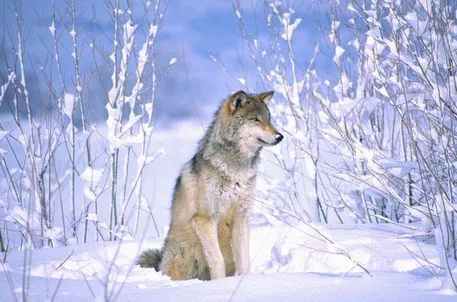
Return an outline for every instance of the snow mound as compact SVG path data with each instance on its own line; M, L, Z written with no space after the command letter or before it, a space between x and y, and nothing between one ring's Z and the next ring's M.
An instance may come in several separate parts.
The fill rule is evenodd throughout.
M297 224L293 226L265 226L253 228L251 234L251 254L252 274L207 282L196 280L174 281L153 269L139 267L135 261L140 252L149 248L161 248L164 238L141 242L133 241L111 242L29 251L31 260L27 270L31 280L26 291L31 301L43 301L55 295L57 301L108 300L117 298L122 301L130 301L134 296L136 301L148 301L153 297L159 301L274 301L286 299L290 301L334 301L335 296L342 301L385 301L394 297L396 301L456 301L455 292L443 289L443 277L433 277L430 272L439 273L438 259L433 244L426 243L429 235L414 236L407 229L391 225L313 225ZM7 263L0 267L0 291L20 296L23 291L24 252L11 252L7 259ZM433 262L425 264L421 259L424 255Z

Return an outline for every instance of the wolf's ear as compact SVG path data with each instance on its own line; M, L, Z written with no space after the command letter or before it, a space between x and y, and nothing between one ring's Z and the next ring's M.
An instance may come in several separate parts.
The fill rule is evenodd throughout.
M270 101L274 93L274 91L267 91L269 92L264 92L257 95L256 98L260 101L264 102L266 104Z
M242 90L240 90L232 95L231 100L231 111L233 112L243 107L247 101L247 94Z

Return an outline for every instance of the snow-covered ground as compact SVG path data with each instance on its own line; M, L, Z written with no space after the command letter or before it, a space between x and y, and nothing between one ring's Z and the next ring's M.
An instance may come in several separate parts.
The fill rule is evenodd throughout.
M152 208L162 238L154 239L156 233L150 221L143 221L141 236L135 241L102 242L40 249L25 252L9 250L5 263L0 264L0 301L22 300L24 296L30 301L152 301L373 301L457 301L455 291L446 288L432 236L412 229L414 225L400 226L385 224L306 225L295 221L277 221L262 210L261 203L254 207L255 213L251 222L251 263L252 271L251 275L204 282L197 280L173 281L152 269L141 268L134 263L139 253L147 248L161 248L168 221L171 193L175 179L183 163L191 157L203 132L201 125L182 124L166 130L159 130L154 133L154 146L167 149L165 153L155 160L144 173L148 181L147 196L153 196ZM263 173L275 173L273 169L263 167Z
M299 225L287 226L280 224L276 226L261 226L252 228L251 251L252 275L203 282L198 280L173 281L151 269L141 268L135 265L135 257L145 248L161 246L162 240L146 240L142 243L135 241L101 243L36 250L26 254L31 257L27 267L29 278L26 292L30 301L45 301L54 297L56 301L88 301L101 300L136 301L336 301L457 301L457 296L454 291L443 288L441 276L433 276L432 272L439 272L437 256L430 236L412 236L409 230L402 227L390 225ZM21 300L24 286L24 252L11 252L6 265L0 266L0 300L13 301L13 293ZM426 263L421 260L425 255L432 263Z
M0 104L5 100L0 119L0 301L206 301L457 301L457 290L444 275L457 276L455 208L456 142L455 81L455 67L456 24L453 18L456 6L444 1L367 1L361 7L356 0L294 7L296 1L264 1L264 15L257 15L255 1L182 1L169 7L167 1L124 1L89 8L61 1L65 6L42 5L41 1L14 1L17 5L0 5L6 53L0 69ZM135 258L147 247L161 248L170 217L169 208L174 182L184 162L191 157L208 121L171 123L171 117L204 117L215 109L216 98L237 89L255 89L274 89L277 100L270 101L274 122L286 137L273 154L265 151L259 168L258 195L251 219L251 275L204 282L198 280L174 281L154 270L137 267ZM320 221L319 205L329 224L306 224L298 220ZM106 114L106 120L92 126L90 121ZM19 111L27 112L28 121L20 122ZM164 118L155 125L155 114ZM78 111L91 108L84 117ZM390 223L353 224L373 221ZM277 222L271 213L283 218ZM151 148L145 142L151 136ZM124 241L107 241L115 237ZM27 2L22 13L21 2Z

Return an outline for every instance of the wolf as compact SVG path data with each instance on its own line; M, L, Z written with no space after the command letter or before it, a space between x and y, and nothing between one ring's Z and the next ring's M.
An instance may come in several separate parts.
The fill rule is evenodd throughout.
M256 176L256 167L259 160L259 153L264 146L273 146L282 141L284 137L271 123L271 116L267 104L275 92L271 91L255 94L249 94L243 91L238 91L223 101L206 133L200 142L197 153L184 166L176 182L173 195L170 226L162 250L147 250L140 255L137 261L141 267L152 267L175 280L195 279L208 280L249 273L250 268L248 212L253 202Z

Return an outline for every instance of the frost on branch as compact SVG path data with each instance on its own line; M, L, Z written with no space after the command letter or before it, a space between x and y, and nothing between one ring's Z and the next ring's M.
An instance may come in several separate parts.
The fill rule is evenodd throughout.
M137 12L130 1L105 2L106 8L89 17L94 26L99 26L99 14L107 13L106 20L112 20L103 36L109 41L94 36L80 27L87 14L83 3L69 1L64 3L54 3L48 15L44 15L47 21L43 41L52 42L46 49L46 58L30 57L34 50L28 49L27 39L23 35L21 8L13 5L7 8L16 18L15 24L6 26L12 37L4 46L12 51L5 59L5 76L0 84L0 106L5 97L11 97L9 122L0 124L0 196L6 200L1 209L9 219L0 229L0 238L13 238L9 244L11 248L54 246L59 243L67 244L111 239L119 234L126 238L136 231L141 216L140 203L151 202L144 196L142 179L145 168L162 152L154 150L151 142L154 126L154 102L158 83L155 64L155 40L163 23L166 1L159 1ZM41 72L33 80L37 80L40 88L45 87L42 99L29 94L27 73L28 63L36 60ZM97 111L93 106L102 93L107 115L104 125L99 126L99 117L91 115ZM111 74L111 85L99 82L99 77L107 69ZM110 222L105 230L93 215ZM179 63L171 58L170 65ZM95 89L99 95L92 95Z

